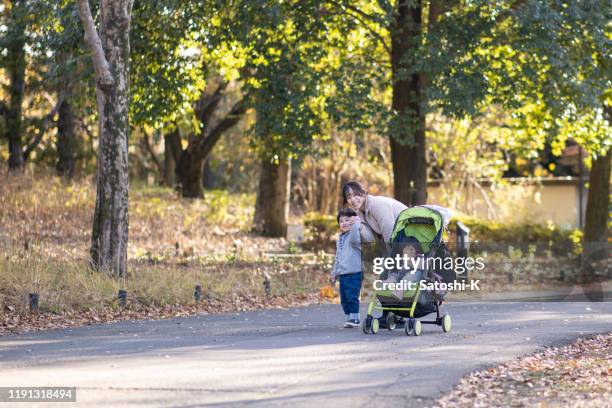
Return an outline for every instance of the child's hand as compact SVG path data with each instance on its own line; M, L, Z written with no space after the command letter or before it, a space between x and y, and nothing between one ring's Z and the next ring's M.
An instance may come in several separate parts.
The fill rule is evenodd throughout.
M352 225L360 221L360 220L359 216L354 216L352 217L351 217L349 222L350 224L351 225Z

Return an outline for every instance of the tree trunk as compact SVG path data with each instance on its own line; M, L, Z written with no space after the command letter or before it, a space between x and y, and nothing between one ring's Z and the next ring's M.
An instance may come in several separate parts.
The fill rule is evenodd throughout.
M609 217L609 203L612 150L608 149L607 153L599 157L593 161L589 177L589 188L588 193L581 265L581 274L580 279L584 293L590 301L604 301L604 293L601 280L609 279L610 275L606 276L601 274L601 270L606 267L603 263L609 258L609 246L608 241L609 231L608 227Z
M178 181L181 187L182 196L188 198L203 198L203 167L214 147L224 133L238 123L245 113L247 108L246 104L242 99L235 103L230 111L210 132L206 132L208 122L218 103L216 97L221 95L215 92L214 101L205 105L198 114L202 127L199 135L192 135L187 148L181 155L177 168L177 175ZM207 99L201 97L201 101Z
M210 164L211 163L212 155L208 156L204 163L203 170L203 186L207 189L213 189L217 187L217 178Z
M601 280L609 279L610 275L606 276L601 273L602 267L605 271L604 264L609 257L609 246L608 241L609 231L608 227L610 198L610 185L612 149L608 149L605 155L601 155L593 160L589 178L589 185L583 243L583 250L581 262L581 274L580 279L584 293L590 301L604 301L604 291ZM612 123L612 107L604 106L605 115L609 123Z
M56 169L59 175L67 179L72 179L75 173L78 147L76 131L76 126L73 109L69 96L61 103L59 110L57 130L57 148L58 160L56 164Z
M390 137L394 182L394 195L396 199L410 206L424 204L427 197L427 177L424 102L423 80L422 75L415 73L409 73L411 54L415 52L418 45L417 41L421 31L422 10L421 1L399 0L395 24L391 31L392 41L391 55L393 83L392 108L397 112L399 117Z
M180 132L178 128L176 128L164 136L164 182L167 186L171 187L176 184L176 175L178 171L178 165L182 152Z
M97 178L97 191L90 253L92 266L97 270L113 273L117 276L125 276L127 269L128 219L128 201L129 179L128 175L129 95L129 67L130 45L129 40L132 0L113 0L99 3L100 31L96 31L88 0L78 0L79 15L85 30L85 41L91 51L96 79L96 88L100 139L99 144Z
M175 182L176 161L173 154L170 139L170 135L164 135L164 165L163 184L169 187L174 186Z
M584 241L588 246L591 243L607 243L609 231L608 229L610 196L610 182L611 168L612 150L609 149L606 155L602 155L593 161L589 176L589 185L585 220Z
M186 198L203 198L204 195L202 179L203 169L205 159L195 152L189 149L182 152L177 168L176 175L182 192L182 196Z
M24 19L27 11L25 1L21 0L13 1L11 12L11 19L6 37L8 39L7 50L7 71L9 78L9 103L6 115L6 134L9 144L9 156L8 165L10 171L23 169L24 163L22 141L22 133L23 129L22 120L22 107L25 90L25 70L26 66L25 57L25 52L26 36L25 31L26 25Z
M601 155L593 160L591 170L589 176L589 186L585 219L584 237L583 241L589 245L593 245L590 243L597 243L605 249L605 257L608 253L607 245L609 232L608 226L609 218L610 192L610 182L611 170L612 150L609 148L605 155ZM612 124L612 106L604 106L604 112L608 123Z
M609 148L605 155L601 155L593 160L591 170L589 176L589 186L585 219L584 237L583 241L586 243L600 243L606 246L606 257L607 255L607 246L609 231L608 227L609 217L610 193L610 184L611 168L612 150ZM604 105L604 114L609 124L612 124L612 106Z
M278 164L266 159L262 161L258 192L256 202L256 206L254 222L254 230L265 236L276 237L286 237L289 210L291 162L289 158L285 157L281 157Z

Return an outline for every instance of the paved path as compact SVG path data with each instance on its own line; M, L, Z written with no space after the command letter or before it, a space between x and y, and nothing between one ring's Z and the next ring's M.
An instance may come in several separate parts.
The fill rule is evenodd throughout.
M137 321L11 336L0 337L0 386L76 386L78 406L179 406L184 407L211 406L372 407L425 407L452 387L463 375L537 350L544 346L568 342L581 335L606 331L612 329L612 303L577 303L450 303L446 309L453 316L453 331L445 335L438 326L424 325L421 337L408 337L400 330L389 332L382 329L378 335L364 335L360 329L342 329L339 321L342 317L339 305L323 305L285 310L275 310L183 318L158 321ZM62 403L61 407L75 405Z

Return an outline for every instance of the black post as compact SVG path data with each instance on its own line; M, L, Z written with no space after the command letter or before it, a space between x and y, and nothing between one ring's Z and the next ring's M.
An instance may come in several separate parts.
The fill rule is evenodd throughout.
M467 257L469 249L469 235L470 229L462 223L463 222L458 221L456 230L457 250L457 256L462 257Z
M123 289L120 289L118 293L118 297L120 306L125 307L127 303L127 291Z
M457 257L467 258L469 251L469 235L470 229L461 222L459 220L457 223L456 231ZM467 277L468 273L466 269L463 279L467 280L468 276Z
M264 282L263 280L264 292L266 297L270 297L271 295L271 280L269 275L264 271Z
M39 294L37 293L29 293L29 308L31 312L35 312L38 311L39 303Z
M194 300L197 302L199 302L201 298L202 289L201 285L196 285L195 287L194 296Z

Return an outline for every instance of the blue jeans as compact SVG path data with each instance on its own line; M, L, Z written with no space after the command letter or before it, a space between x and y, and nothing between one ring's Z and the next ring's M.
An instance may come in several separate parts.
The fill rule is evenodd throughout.
M339 275L340 285L340 299L343 310L346 315L353 313L359 313L359 298L363 277L363 273L360 272L356 273Z

